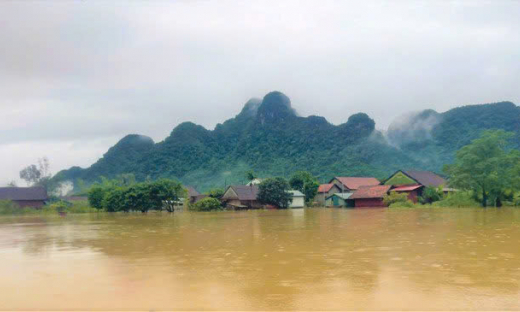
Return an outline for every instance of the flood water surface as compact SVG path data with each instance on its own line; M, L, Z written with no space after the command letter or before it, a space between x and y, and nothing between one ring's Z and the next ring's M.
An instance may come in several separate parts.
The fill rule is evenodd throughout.
M107 214L58 217L0 217L0 309L126 310L130 309L233 310L451 310L489 310L520 309L520 209L421 209L399 210L379 209L357 210L335 209L297 209L281 211L248 211L240 212L153 214Z

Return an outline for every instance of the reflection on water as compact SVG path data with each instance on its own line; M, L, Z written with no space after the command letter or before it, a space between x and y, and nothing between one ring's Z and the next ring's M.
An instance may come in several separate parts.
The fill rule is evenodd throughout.
M200 213L106 215L0 218L0 309L180 309L251 310L404 309L424 310L439 309L460 309L499 310L520 308L520 209L446 209L390 210L296 209L298 210Z

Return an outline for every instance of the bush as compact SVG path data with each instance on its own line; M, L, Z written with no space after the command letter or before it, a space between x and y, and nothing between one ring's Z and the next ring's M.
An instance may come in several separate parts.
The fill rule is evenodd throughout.
M443 199L432 204L432 206L439 207L476 207L481 205L474 199L473 193L469 192L454 192L449 194Z
M429 186L424 189L423 192L422 196L420 198L420 202L424 204L431 204L440 200L443 199L444 194L443 191L442 186L441 186L437 188Z
M401 205L407 202L410 202L413 206L413 203L408 199L408 195L405 193L400 193L393 191L392 192L384 197L383 201L385 205L389 207L393 205L394 204L401 204Z
M125 189L120 187L115 187L109 190L108 190L104 197L103 202L103 207L106 211L111 212L115 212L125 210Z
M105 190L103 187L96 185L91 188L88 192L88 199L90 206L94 208L101 209L103 208L103 201L105 194Z
M408 200L407 201L401 202L396 202L389 205L389 208L411 208L420 207L420 205L414 204L412 201Z
M5 215L19 214L23 214L27 209L20 208L17 204L9 200L0 200L0 214Z
M209 197L202 199L196 203L191 206L193 210L198 211L207 211L218 210L222 210L223 208L220 201L218 199L210 197Z

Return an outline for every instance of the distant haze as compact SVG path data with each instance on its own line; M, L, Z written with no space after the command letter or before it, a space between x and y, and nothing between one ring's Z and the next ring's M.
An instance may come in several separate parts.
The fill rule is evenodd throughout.
M301 116L320 115L335 124L345 122L353 113L364 112L375 120L377 129L386 129L394 118L408 112L432 109L441 112L459 105L508 100L520 104L520 18L520 2L516 1L358 1L192 1L142 1L110 3L106 1L0 1L0 185L18 179L19 170L43 156L49 157L53 173L73 165L88 166L127 133L141 133L161 142L180 121L191 121L209 128L240 112L246 102L253 97L261 98L271 90L280 90L291 98L292 105Z

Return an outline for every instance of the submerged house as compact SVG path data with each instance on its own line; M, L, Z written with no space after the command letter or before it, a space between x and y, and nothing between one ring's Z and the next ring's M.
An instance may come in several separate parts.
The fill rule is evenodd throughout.
M377 185L375 186L362 186L357 189L349 198L349 199L354 201L354 205L356 208L361 207L385 207L383 200L385 196L390 192L391 186L389 185Z
M355 201L349 198L354 194L352 193L334 193L336 194L332 194L326 198L326 201L325 206L328 207L355 207Z
M48 197L46 189L42 187L0 187L0 200L8 200L12 201L22 208L27 207L37 208L38 209L44 206L46 201L48 200Z
M418 199L422 194L425 187L438 187L446 185L446 180L440 176L430 171L404 170L399 170L389 177L384 183L384 185L388 185L393 187L392 191L400 193L407 193L409 199L415 203L417 203ZM447 191L451 189L444 189Z
M289 208L301 208L305 207L305 195L299 191L297 190L289 190L291 191L287 191L292 194L292 201L290 205L289 204Z
M363 186L372 186L379 185L380 181L373 177L335 177L328 183L334 184L338 187L341 193L345 193L352 192L357 190Z
M222 201L228 208L241 209L261 208L262 206L257 199L258 191L258 186L254 185L249 186L245 185L239 185L235 186L229 186L226 190L224 194L221 199Z
M201 194L192 186L187 186L186 188L188 197L191 204L193 204L199 201L204 198L208 197L208 195Z
M314 200L318 205L325 206L326 204L326 198L336 193L340 193L342 191L341 190L337 185L333 183L328 183L330 184L321 184L318 189L318 192Z

